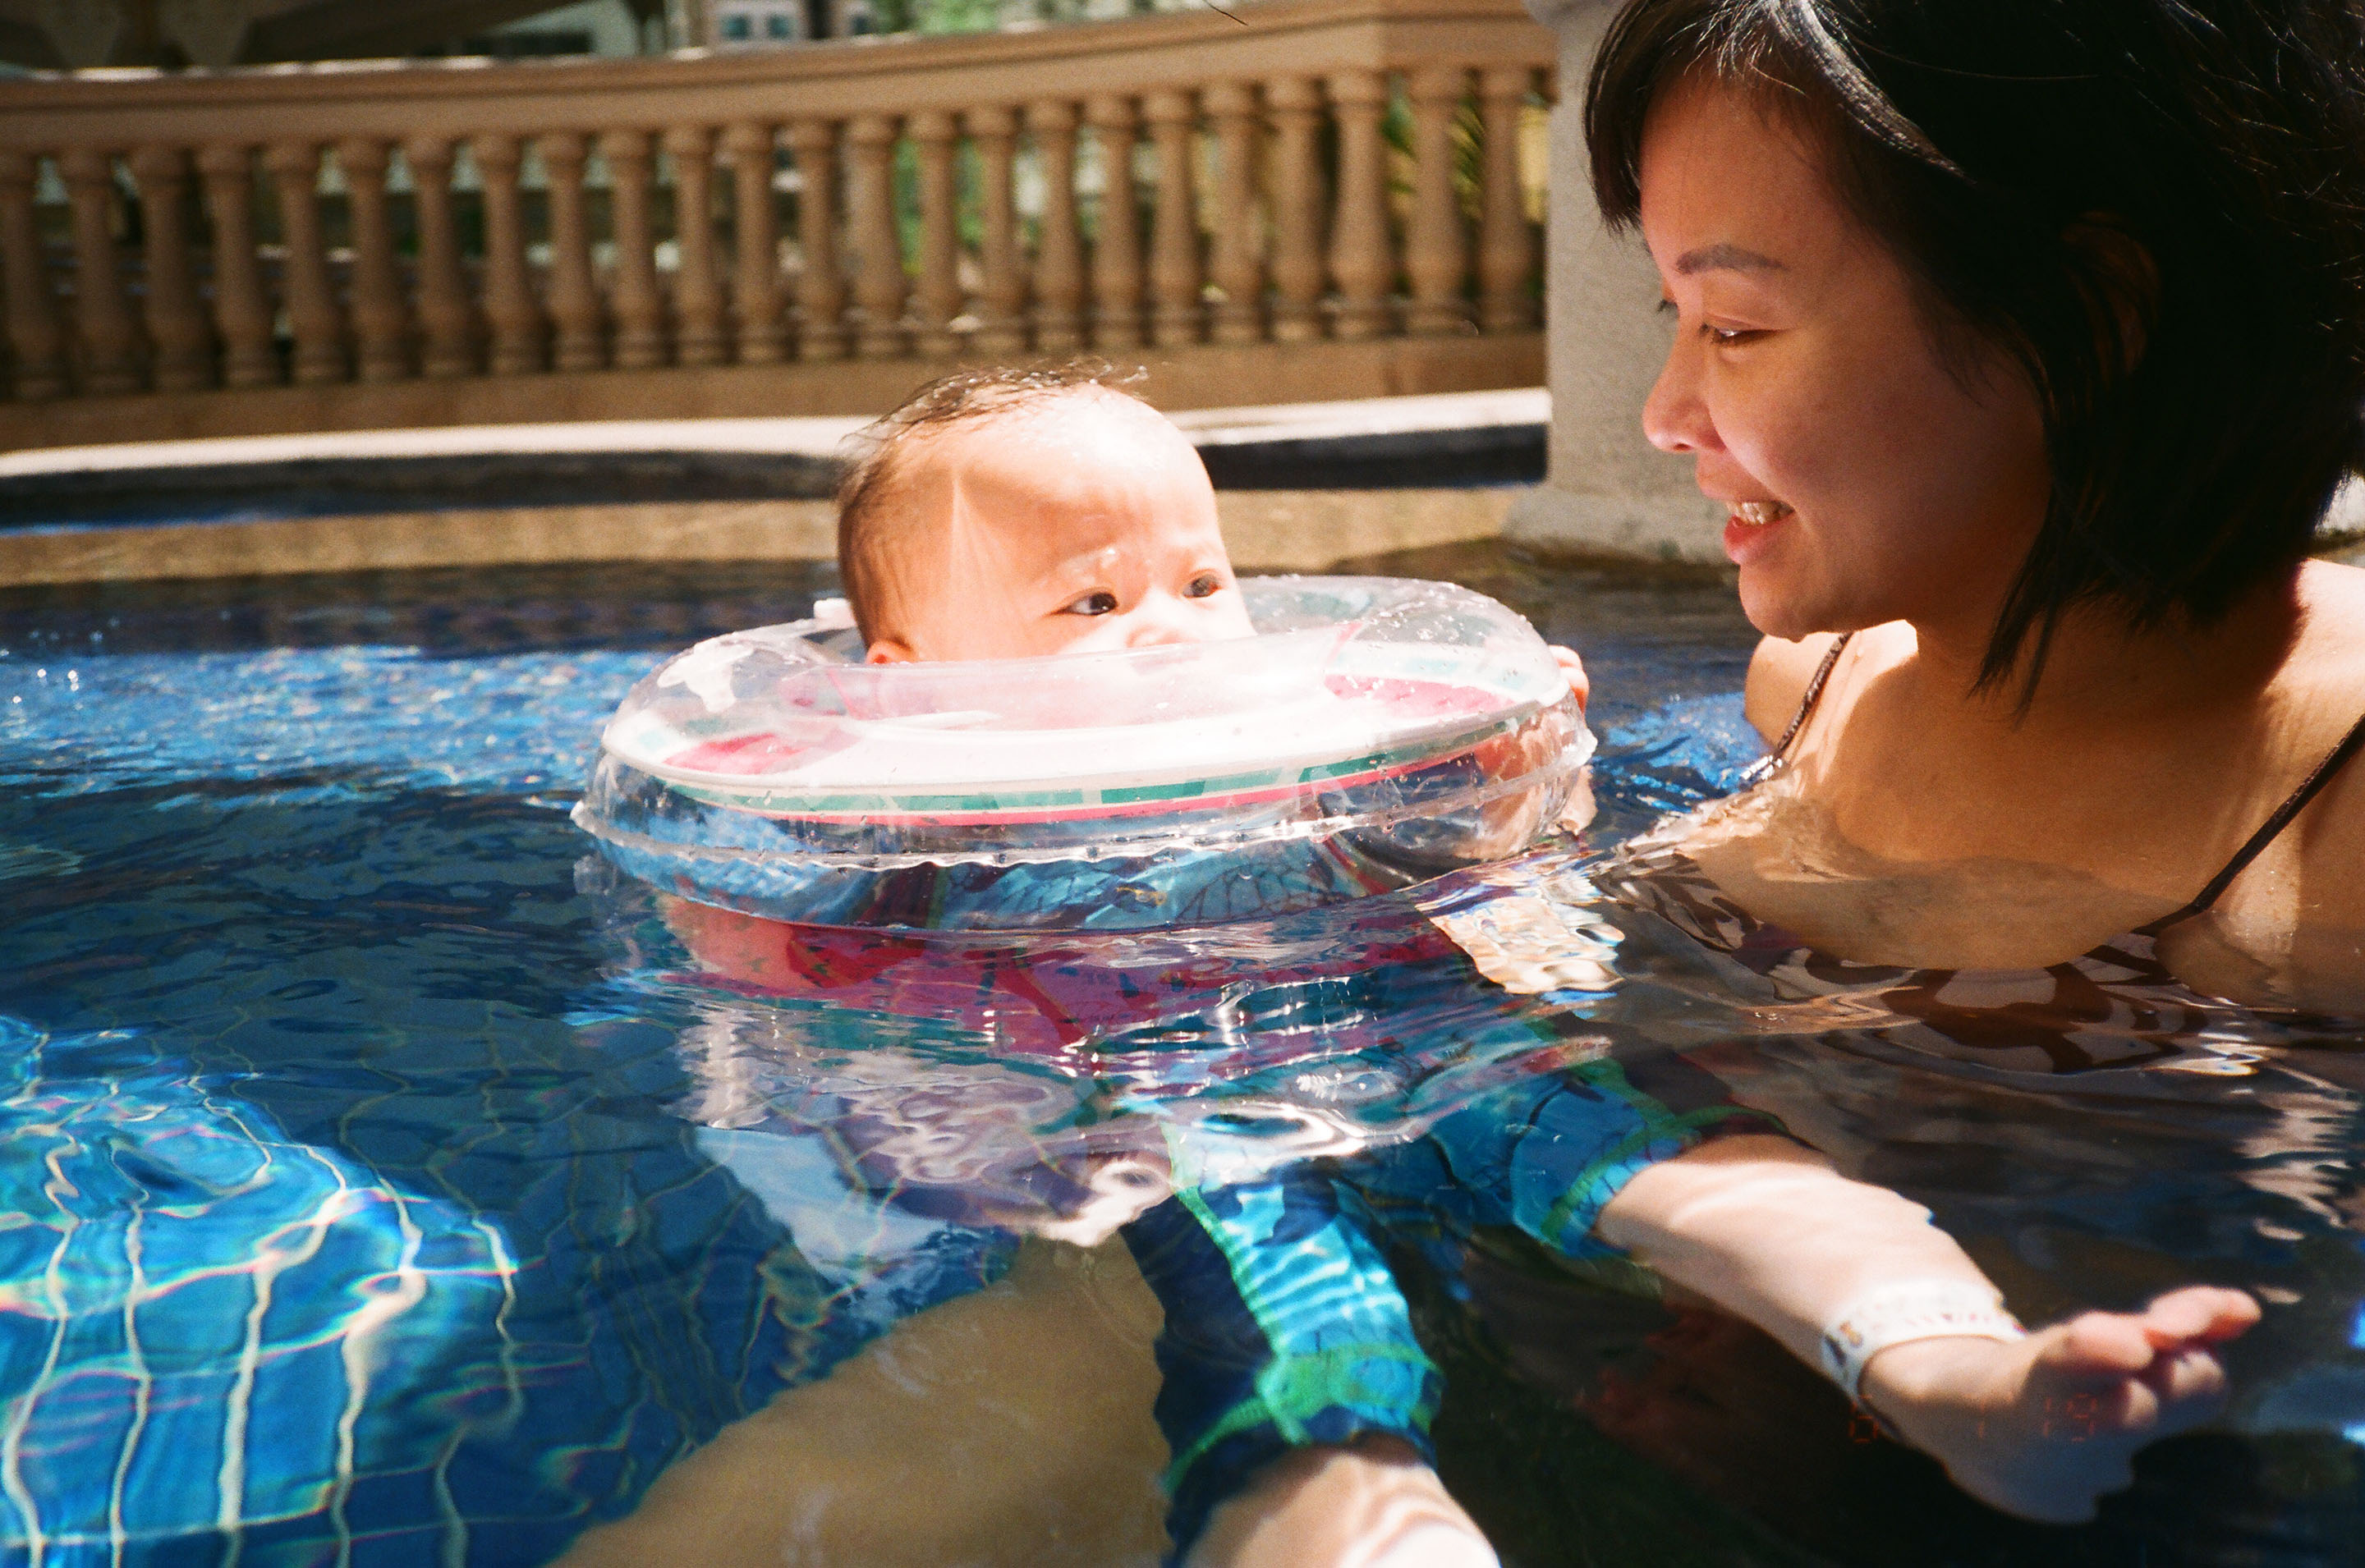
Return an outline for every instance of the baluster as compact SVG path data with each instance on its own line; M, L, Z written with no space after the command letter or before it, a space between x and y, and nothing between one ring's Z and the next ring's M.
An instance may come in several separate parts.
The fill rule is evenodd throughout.
M352 279L352 312L358 346L358 376L361 381L375 383L405 379L409 374L409 323L397 267L387 191L391 149L377 139L355 138L338 142L336 157L349 192L354 260Z
M137 149L129 162L140 187L146 266L146 330L153 349L152 383L158 391L191 391L213 385L214 338L195 285L187 217L190 183L188 155L181 148L150 145Z
M83 353L85 392L102 396L140 390L140 335L124 287L113 233L116 190L112 156L101 150L73 147L59 156L59 170L69 195L76 266L76 328Z
M1320 302L1327 278L1322 249L1322 219L1326 198L1319 159L1319 136L1322 104L1317 84L1305 78L1284 78L1268 84L1265 98L1275 132L1272 210L1275 243L1272 269L1276 293L1271 330L1276 341L1291 342L1317 339L1322 333Z
M733 299L738 361L747 364L778 364L786 357L779 271L779 228L774 206L773 183L777 157L773 127L758 122L741 120L725 132L725 148L734 171L736 258Z
M1170 89L1149 95L1143 101L1144 117L1150 127L1157 157L1158 177L1150 271L1152 339L1158 346L1174 346L1200 341L1203 317L1200 239L1193 168L1197 114L1192 94Z
M1479 90L1485 142L1483 203L1478 251L1480 279L1479 324L1487 332L1517 331L1535 325L1538 311L1530 286L1537 271L1538 247L1534 227L1528 221L1519 162L1520 116L1531 84L1532 72L1525 67L1489 68L1481 73Z
M978 151L981 176L980 325L973 341L977 353L988 356L1023 354L1027 348L1026 279L1022 264L1015 205L1014 167L1018 116L1006 106L967 111L963 124Z
M251 149L240 144L214 143L200 148L197 160L211 234L211 268L215 328L222 342L222 381L227 387L241 388L274 385L280 380L280 365L275 340L274 319L259 271L253 216L254 182Z
M602 133L599 145L609 173L611 230L616 251L615 273L611 285L611 308L615 322L614 362L619 368L646 368L665 364L667 355L664 305L656 270L651 217L653 147L650 133L641 130L618 130Z
M925 111L910 116L905 126L917 149L921 222L920 276L914 297L920 324L915 349L925 357L950 357L961 345L950 324L962 311L965 297L959 282L955 173L958 129L952 115L940 111Z
M1075 196L1077 114L1074 104L1062 100L1037 100L1028 106L1026 121L1033 137L1045 189L1038 251L1035 267L1035 335L1037 347L1046 352L1072 351L1082 346L1084 276Z
M472 139L471 149L482 186L485 231L484 313L490 331L489 371L496 375L532 374L544 368L544 324L528 268L521 194L521 146L515 137L481 134Z
M900 357L907 348L902 319L907 291L893 205L892 162L898 125L891 116L872 114L857 117L846 129L853 171L851 230L856 302L859 312L856 351L866 359Z
M666 131L665 145L672 165L674 190L673 217L678 262L674 292L678 362L686 366L723 364L728 357L728 336L714 250L713 174L713 135L704 126L676 126Z
M801 267L797 287L799 319L797 356L806 362L832 362L846 356L845 275L838 258L837 134L833 121L800 120L791 125L787 135L799 177L797 212Z
M601 369L605 362L602 308L592 264L585 184L589 149L587 137L577 133L557 133L539 137L536 146L548 183L552 256L548 283L548 308L555 327L554 366L561 372Z
M1204 99L1215 129L1218 153L1214 280L1225 297L1215 308L1213 335L1218 342L1240 343L1261 342L1264 335L1264 274L1261 225L1256 196L1256 164L1259 98L1254 85L1227 82L1207 89Z
M453 142L440 138L418 138L405 142L403 151L411 177L419 245L417 312L422 330L421 373L431 378L463 377L476 373L476 325L465 274L452 196L454 151Z
M1472 316L1463 292L1469 271L1469 241L1456 185L1452 127L1468 87L1468 71L1455 67L1425 69L1412 73L1407 85L1414 116L1414 200L1407 247L1406 270L1412 297L1407 312L1407 330L1415 335L1451 334L1469 330Z
M31 154L0 150L0 283L5 283L6 332L13 357L13 391L17 400L40 401L62 396L68 390L64 338L38 230L35 205L39 166Z
M1333 331L1341 339L1370 339L1385 333L1389 324L1389 294L1395 270L1390 252L1381 123L1386 102L1385 80L1376 72L1354 71L1329 77L1328 92L1337 123L1339 169L1336 209L1330 242L1330 273L1340 295Z
M264 161L275 186L286 256L283 265L284 301L295 342L293 378L298 386L342 382L349 375L343 317L329 274L318 201L320 149L308 141L283 141L266 147Z
M1134 172L1134 156L1138 139L1138 122L1133 99L1113 95L1096 95L1087 101L1086 118L1095 133L1103 175L1103 191L1092 268L1093 342L1105 350L1130 350L1142 343L1141 300L1143 286L1139 215Z

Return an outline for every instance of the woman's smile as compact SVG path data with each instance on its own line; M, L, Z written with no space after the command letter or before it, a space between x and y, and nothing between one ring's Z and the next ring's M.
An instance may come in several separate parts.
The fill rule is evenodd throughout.
M1796 517L1795 510L1781 501L1749 501L1732 504L1721 541L1727 557L1737 566L1746 568L1756 563L1778 535L1788 531L1779 526Z

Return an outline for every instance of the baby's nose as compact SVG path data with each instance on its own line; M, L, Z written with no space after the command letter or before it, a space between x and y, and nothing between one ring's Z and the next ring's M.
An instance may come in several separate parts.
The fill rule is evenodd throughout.
M1192 623L1189 610L1181 599L1163 594L1145 599L1137 608L1126 638L1127 647L1143 647L1192 642L1201 640Z

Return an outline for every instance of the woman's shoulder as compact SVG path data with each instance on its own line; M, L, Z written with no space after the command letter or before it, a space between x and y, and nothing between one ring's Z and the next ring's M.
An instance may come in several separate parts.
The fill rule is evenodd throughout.
M1746 717L1770 746L1783 733L1799 711L1814 676L1838 638L1837 633L1821 633L1793 642L1767 635L1761 640L1752 658L1747 677L1744 700Z
M2365 755L2350 756L2292 829L2294 880L2286 887L2302 907L2290 958L2292 987L2305 1002L2348 1012L2365 1009ZM2293 765L2307 767L2325 759L2352 726L2365 725L2365 570L2322 561L2308 564L2299 582L2306 622L2289 669L2294 710L2304 718L2292 727L2308 737Z
M2326 653L2341 650L2365 654L2365 547L2349 553L2360 565L2321 559L2310 561L2302 568L2298 577L2300 600L2309 619L2311 633L2322 633L2318 640Z

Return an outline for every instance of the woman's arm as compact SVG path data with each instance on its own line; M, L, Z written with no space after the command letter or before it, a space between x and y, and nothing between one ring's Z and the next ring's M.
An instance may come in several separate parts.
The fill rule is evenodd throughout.
M1895 1193L1841 1176L1821 1155L1788 1138L1771 1135L1732 1135L1638 1172L1603 1209L1596 1231L1603 1240L1630 1252L1666 1278L1757 1326L1810 1365L1818 1364L1823 1327L1852 1302L1898 1279L1941 1280L1991 1289L1985 1274L1951 1237L1930 1223L1929 1211Z
M2099 1495L2128 1484L2132 1453L2150 1441L2206 1421L2222 1406L2225 1375L2211 1347L2243 1333L2259 1318L2258 1304L2242 1292L2192 1286L2160 1297L2138 1314L2088 1313L2015 1340L1954 1332L1899 1339L1861 1361L1861 1400L1907 1441L1937 1458L1964 1490L2003 1511L2051 1523L2090 1518ZM1821 1364L1824 1334L1843 1322L1875 1325L1882 1290L1956 1287L1974 1299L1993 1289L1978 1266L1910 1199L1842 1176L1821 1156L1781 1137L1743 1135L1714 1140L1637 1172L1600 1213L1595 1234L1765 1331L1810 1364Z

